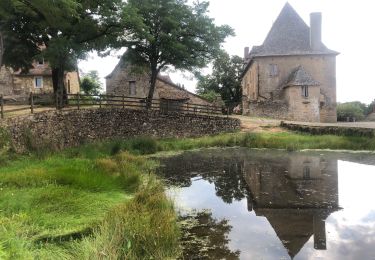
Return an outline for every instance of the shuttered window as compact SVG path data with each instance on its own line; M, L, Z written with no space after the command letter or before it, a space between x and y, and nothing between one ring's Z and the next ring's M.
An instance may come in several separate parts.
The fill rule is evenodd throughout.
M274 77L278 76L278 68L277 64L269 64L269 75L270 77Z

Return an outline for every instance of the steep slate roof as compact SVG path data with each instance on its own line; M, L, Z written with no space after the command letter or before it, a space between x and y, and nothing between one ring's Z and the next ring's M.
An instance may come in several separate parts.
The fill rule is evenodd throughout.
M321 48L317 50L313 50L310 45L310 28L303 20L289 3L286 3L280 13L273 25L266 38L261 46L253 46L249 54L248 63L242 75L247 71L254 57L280 56L301 55L337 55L340 53L329 49L322 43Z
M329 49L322 43L320 50L313 50L310 46L310 29L309 27L298 14L289 3L286 3L278 17L274 23L265 40L262 45L253 47L250 55L254 57L259 56L286 55L316 54L338 54L338 53Z
M315 81L309 73L304 70L303 66L299 66L292 72L283 87L294 86L316 86L321 85L319 82Z

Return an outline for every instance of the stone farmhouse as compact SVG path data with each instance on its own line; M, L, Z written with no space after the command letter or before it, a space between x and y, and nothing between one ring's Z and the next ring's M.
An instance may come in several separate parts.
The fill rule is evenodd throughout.
M21 71L14 71L13 69L3 66L0 70L0 94L2 94L6 97L10 97L16 99L28 96L32 92L35 94L46 94L53 93L52 72L48 62L42 61L36 61L32 64L32 68L26 73L22 73ZM77 71L73 71L71 72L66 72L64 81L68 93L72 93L73 94L78 93L80 89L79 84L79 75Z
M339 53L328 48L321 42L321 13L310 13L310 27L306 24L289 3L286 3L261 46L254 46L250 52L248 47L245 48L245 67L242 76L243 100L243 115L259 116L298 121L323 122L337 122L336 107L336 57Z
M110 95L123 95L129 97L146 98L149 91L149 73L135 70L133 66L126 62L123 56L112 72L106 78L106 93ZM169 76L165 75L159 75L157 79L155 90L153 98L160 101L160 104L167 104L175 108L180 107L185 104L212 105L212 103L196 94L188 91L182 87L172 82Z

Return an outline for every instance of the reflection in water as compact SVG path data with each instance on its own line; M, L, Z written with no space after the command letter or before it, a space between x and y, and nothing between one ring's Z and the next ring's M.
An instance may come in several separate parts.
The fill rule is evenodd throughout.
M231 230L232 226L228 225L228 220L224 219L218 220L212 217L212 213L205 211L200 212L195 212L181 216L181 222L183 236L181 241L184 249L182 259L191 259L194 254L194 259L221 259L234 260L239 259L240 251L231 251L228 247L228 234Z
M316 250L327 250L326 221L329 215L339 210L338 181L338 158L342 158L357 161L374 161L373 157L351 156L340 154L330 154L326 155L301 153L288 153L280 151L260 151L245 149L212 149L201 152L188 152L172 158L165 159L160 174L164 176L172 185L182 187L178 192L178 202L189 208L212 208L216 219L222 217L229 229L230 234L228 239L221 241L228 244L235 251L217 252L216 256L229 259L230 253L241 251L241 259L284 257L273 237L277 237L291 258L295 257L313 236L313 243L312 247ZM247 215L241 212L242 202L246 202L247 208ZM189 250L187 259L194 258L194 250ZM260 250L257 243L268 250L264 252L255 252ZM262 221L263 217L268 220L268 225ZM215 233L208 229L206 235ZM272 235L271 226L276 236ZM215 195L210 194L213 188Z
M330 214L338 209L338 195L337 160L327 160L319 156L309 156L298 154L293 154L293 156L281 156L267 157L267 163L264 163L264 155L260 154L256 154L249 160L244 161L244 177L250 189L252 195L248 200L248 211L254 210L257 216L265 216L271 225L282 243L287 250L290 257L294 257L302 248L312 235L314 236L314 248L320 250L326 250L326 241L325 220Z

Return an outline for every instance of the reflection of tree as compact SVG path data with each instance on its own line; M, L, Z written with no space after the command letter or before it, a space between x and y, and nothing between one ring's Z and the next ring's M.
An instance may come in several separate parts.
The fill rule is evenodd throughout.
M239 259L240 251L231 251L228 245L229 241L228 235L232 228L226 219L218 220L212 217L212 213L204 211L181 216L182 238L183 253L182 258L185 259Z
M216 195L222 198L223 201L227 203L232 203L233 200L237 200L239 201L244 198L248 196L248 186L245 181L242 174L243 166L243 162L235 162L229 163L227 162L223 170L213 174L211 171L208 175L203 175L202 177L215 184Z
M240 200L248 196L248 187L243 177L243 160L231 157L224 154L218 154L207 156L202 156L201 154L187 153L171 158L167 158L163 160L164 167L160 170L160 174L173 185L187 187L191 185L191 178L199 176L205 180L215 184L216 195L222 198L225 203L230 203L234 200Z

